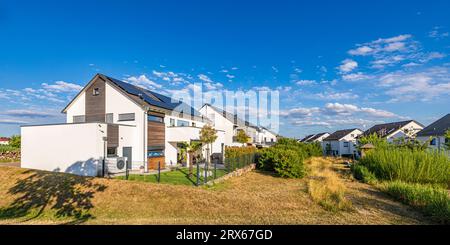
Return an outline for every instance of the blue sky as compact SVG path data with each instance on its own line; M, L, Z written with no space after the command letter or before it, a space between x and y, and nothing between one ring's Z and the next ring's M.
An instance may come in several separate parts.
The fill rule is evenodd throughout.
M188 88L192 82L204 81L204 90L280 90L280 134L298 138L307 134L353 127L367 128L375 123L414 119L426 125L449 112L450 99L450 18L448 1L379 1L371 3L360 1L255 1L13 1L1 1L0 7L0 136L20 133L20 125L60 122L65 120L60 111L86 82L99 72L169 94L173 91Z

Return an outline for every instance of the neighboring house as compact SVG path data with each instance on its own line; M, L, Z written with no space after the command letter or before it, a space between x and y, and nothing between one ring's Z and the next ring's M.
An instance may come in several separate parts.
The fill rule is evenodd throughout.
M408 139L415 138L417 133L425 127L418 122L414 120L407 120L409 121L404 121L381 124L375 125L364 132L361 136L368 136L372 134L377 134L381 138L385 138L388 142L392 142L396 139L401 139L399 138Z
M431 139L430 144L429 142L429 147L433 149L445 149L445 143L448 143L448 139L445 138L445 134L447 130L450 130L450 114L448 114L426 127L422 130L416 135L416 139L422 142L425 142Z
M237 133L242 130L249 136L249 140L248 144L252 144L256 146L266 146L275 143L277 140L277 134L273 132L266 128L257 126L246 121L240 118L236 115L209 104L204 104L200 110L199 109L200 113L211 121L213 126L217 129L221 130L225 132L225 146L241 146L243 145L236 140Z
M22 144L22 167L27 168L66 172L82 175L96 176L103 172L103 163L113 162L119 157L127 157L129 169L137 170L142 167L146 170L157 168L160 162L161 167L177 165L181 142L198 141L201 128L209 121L197 111L186 104L168 97L98 73L67 106L62 112L66 114L67 122L63 124L28 126L21 126ZM212 145L212 153L223 154L224 148L225 132L218 130L218 138ZM204 147L203 153L206 158Z
M4 137L0 137L0 145L9 145L10 139L11 138Z
M358 153L356 142L357 137L363 133L363 131L359 129L356 128L352 129L338 130L327 137L323 139L323 143L322 146L324 151L326 155L339 156L356 156Z
M307 143L318 142L322 142L323 140L324 139L331 135L330 134L326 132L322 133L320 133L316 134L311 137L310 137L304 141L303 142Z

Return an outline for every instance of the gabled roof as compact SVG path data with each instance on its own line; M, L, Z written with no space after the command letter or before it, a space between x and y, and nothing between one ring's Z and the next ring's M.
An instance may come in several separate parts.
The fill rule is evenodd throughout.
M97 74L91 81L66 107L63 111L64 112L75 99L88 87L90 83L94 81L96 77L99 77L106 82L113 84L117 88L123 91L132 100L136 102L145 102L143 103L138 103L142 106L144 104L161 108L168 110L195 116L201 117L201 114L196 110L185 103L181 101L173 99L167 96L145 89L123 81L107 76L103 74Z
M324 141L332 141L339 140L346 136L355 130L361 130L357 128L351 128L353 129L349 129L339 130L333 133L329 136L324 139Z
M240 118L236 115L234 114L221 109L215 106L213 106L207 103L206 103L202 106L208 106L210 107L217 112L234 124L238 125L239 126L245 126L252 127L258 129L259 129L258 126L255 125L247 121Z
M313 134L311 134L304 137L304 138L299 141L301 142L305 142L314 136L316 135Z
M312 137L306 140L306 142L313 142L319 138L326 134L329 134L326 132L322 133L320 133L316 134Z
M422 126L423 128L423 125L418 122L414 120L408 120L406 121L395 122L389 123L379 124L375 125L367 130L361 135L366 136L376 133L379 137L385 137L391 134L412 122L414 122Z
M440 136L444 135L447 130L450 130L450 114L448 114L443 117L424 128L424 129L417 133L417 136Z

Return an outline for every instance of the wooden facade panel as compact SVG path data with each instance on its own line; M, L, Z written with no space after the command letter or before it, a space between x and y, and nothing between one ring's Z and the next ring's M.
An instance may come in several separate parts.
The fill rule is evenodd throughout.
M157 170L158 168L158 163L160 163L160 168L163 169L165 168L165 157L151 157L153 158L148 158L148 170Z
M117 125L108 125L107 128L107 143L108 147L118 147L119 143L119 126Z
M164 146L165 144L165 124L163 123L148 121L148 145L149 147L156 146Z
M105 82L99 78L87 88L85 93L85 114L86 112L85 118L86 122L105 122L106 93ZM98 89L98 93L96 96L94 93L94 89Z

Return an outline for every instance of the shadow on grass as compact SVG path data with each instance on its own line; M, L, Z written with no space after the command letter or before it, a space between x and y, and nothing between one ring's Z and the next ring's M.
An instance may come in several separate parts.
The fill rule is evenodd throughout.
M187 171L181 168L177 171L179 171L185 175L186 179L188 179L194 186L198 185L196 183L196 177L197 179L196 172L194 174L195 168L192 174L192 178L194 178L194 180L191 179L189 172L189 170L187 170Z
M8 193L17 197L8 207L0 208L0 220L5 219L11 219L24 218L23 222L29 221L43 215L48 207L54 211L54 216L58 218L69 218L72 220L66 224L79 224L95 217L88 212L94 207L91 200L96 192L100 192L105 190L107 186L100 184L92 183L92 178L83 177L69 174L61 174L50 172L37 172L29 170L23 173L31 175L17 182L14 186L9 189Z

